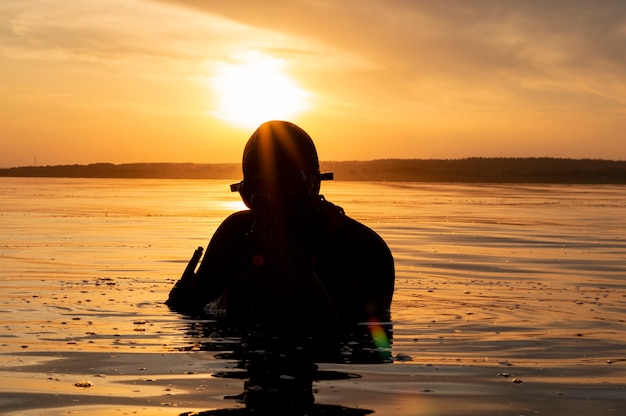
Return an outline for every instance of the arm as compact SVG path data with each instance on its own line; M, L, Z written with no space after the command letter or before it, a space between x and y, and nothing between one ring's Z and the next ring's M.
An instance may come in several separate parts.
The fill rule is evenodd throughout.
M166 304L173 310L183 313L194 313L201 312L204 306L221 295L236 272L238 266L241 244L250 220L249 211L242 211L231 215L220 225L211 239L198 270L194 272L197 264L202 254L202 248L198 248L186 268L181 278L172 289Z
M318 262L319 275L329 289L343 322L388 321L390 317L390 309L395 283L395 271L393 257L386 243L375 231L346 216L343 222L328 239L327 244Z
M182 277L176 283L169 293L168 300L164 303L174 310L179 310L184 308L186 300L192 295L197 282L195 271L198 263L202 255L203 248L198 246L183 273Z

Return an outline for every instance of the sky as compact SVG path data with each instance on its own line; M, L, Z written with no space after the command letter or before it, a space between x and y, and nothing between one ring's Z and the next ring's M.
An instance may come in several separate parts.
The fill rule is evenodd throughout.
M154 162L239 163L244 144L260 122L273 119L294 121L313 136L321 160L366 160L387 158L554 157L626 160L626 3L622 0L522 0L370 0L348 1L322 0L242 0L220 1L184 0L0 0L0 167L65 164Z

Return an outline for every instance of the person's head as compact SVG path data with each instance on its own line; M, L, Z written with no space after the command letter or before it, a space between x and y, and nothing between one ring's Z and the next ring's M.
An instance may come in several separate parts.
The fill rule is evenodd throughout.
M244 148L242 165L244 180L231 188L239 191L244 202L249 208L253 209L259 204L269 204L273 210L288 211L295 211L312 204L319 194L321 179L329 179L332 175L320 175L319 162L315 146L311 138L304 130L292 123L284 121L270 121L261 125L252 135Z

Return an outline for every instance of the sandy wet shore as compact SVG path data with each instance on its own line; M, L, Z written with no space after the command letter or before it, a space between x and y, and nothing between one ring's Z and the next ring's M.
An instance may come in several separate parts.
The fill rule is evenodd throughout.
M175 415L219 409L242 409L242 403L224 398L243 392L242 378L223 376L241 374L236 360L220 358L216 350L229 350L233 339L221 339L194 329L203 323L172 314L161 302L170 285L158 285L151 279L95 279L38 282L39 292L28 299L4 296L5 305L12 298L13 312L6 311L1 314L6 331L2 338L0 404L0 412L9 415ZM621 415L626 404L626 360L623 334L590 326L581 333L554 330L554 335L512 330L502 310L499 325L487 324L473 315L486 312L481 299L488 286L475 284L474 289L483 291L482 297L473 298L466 292L462 320L457 310L443 315L439 303L453 302L446 294L467 291L467 285L447 283L444 289L422 291L431 294L422 306L424 319L432 318L417 332L404 327L401 321L410 317L414 291L399 292L394 309L398 323L392 350L393 364L320 364L320 378L314 384L316 403L351 409L367 409L381 415ZM530 309L545 313L545 301L538 299L515 309L515 319L523 317L529 329L532 323L547 325L552 320L532 317ZM562 303L554 301L550 306L557 320L569 304L582 308L568 299ZM21 313L24 320L9 322L6 314ZM95 306L92 299L103 297L108 301ZM608 329L616 329L615 324L607 323ZM128 293L142 293L129 299ZM24 287L15 283L14 291ZM586 305L601 310L601 305ZM613 308L609 302L608 318ZM208 343L214 351L204 348Z
M320 381L315 383L317 403L357 409L376 409L376 415L525 415L534 414L555 415L624 414L624 366L590 365L584 369L548 368L540 366L466 365L412 364L361 365L343 366L323 365L321 369L327 371L351 372L361 377L342 380ZM225 401L224 396L236 394L242 391L242 380L212 377L217 371L232 371L227 363L214 360L201 353L162 354L128 353L115 354L105 353L68 352L64 354L19 354L3 357L3 379L12 381L0 389L0 398L4 414L23 415L51 415L74 414L105 415L177 415L185 412L227 408L242 408L241 404Z

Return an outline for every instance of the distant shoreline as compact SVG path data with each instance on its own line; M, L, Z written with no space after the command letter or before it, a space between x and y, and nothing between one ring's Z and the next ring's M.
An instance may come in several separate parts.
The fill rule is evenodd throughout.
M385 159L365 161L331 161L321 162L321 170L334 172L335 179L345 181L434 182L495 183L626 184L626 161L617 161L592 159L530 158L468 158L464 159ZM84 165L29 166L8 168L0 168L0 177L55 177L78 178L148 178L171 179L240 179L242 175L240 163L228 163L203 164L195 163L130 163L124 164L96 163Z

